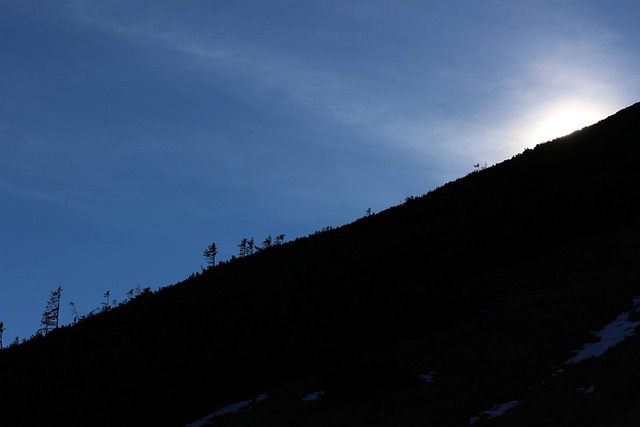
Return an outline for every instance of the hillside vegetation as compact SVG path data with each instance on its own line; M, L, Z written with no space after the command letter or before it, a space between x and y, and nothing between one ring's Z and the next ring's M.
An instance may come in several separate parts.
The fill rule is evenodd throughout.
M594 125L526 151L506 161L448 183L424 195L343 226L305 237L215 266L174 285L138 296L130 302L0 352L2 425L110 425L184 426L227 404L248 399L267 392L267 398L244 411L215 418L215 425L269 426L464 425L495 404L517 401L518 405L498 418L477 421L497 426L552 425L635 425L640 419L640 370L636 364L640 339L631 337L597 358L568 366L563 364L602 327L626 311L635 319L634 298L640 294L640 102ZM317 401L303 402L302 397L318 389L325 393ZM429 373L434 381L418 380Z

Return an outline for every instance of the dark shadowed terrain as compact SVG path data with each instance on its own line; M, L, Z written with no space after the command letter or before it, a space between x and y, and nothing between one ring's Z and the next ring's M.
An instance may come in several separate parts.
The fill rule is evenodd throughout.
M212 426L461 426L470 424L500 426L631 426L640 423L640 338L632 334L639 318L635 299L640 293L640 106L635 104L592 126L538 146L501 163L470 174L402 204L345 225L226 261L172 286L139 295L130 301L0 352L2 426L62 425L67 426L110 425L185 426L230 403L249 400L266 392L266 398L239 412L212 418ZM602 329L626 312L627 338L597 357L566 363L586 344L599 342L593 332ZM481 413L507 402L509 410L496 417ZM305 395L322 390L320 398L304 402Z

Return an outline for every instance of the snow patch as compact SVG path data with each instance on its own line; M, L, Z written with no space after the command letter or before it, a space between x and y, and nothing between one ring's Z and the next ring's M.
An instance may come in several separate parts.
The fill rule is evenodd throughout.
M253 404L263 401L267 398L267 394L263 393L253 399L239 402L222 407L208 415L197 421L193 423L188 424L184 427L201 427L207 425L211 419L220 416L236 412L242 409L249 407Z
M308 394L302 399L304 402L308 402L318 400L323 394L324 396L324 391L316 391Z
M469 425L473 425L479 421L493 418L501 416L507 411L513 408L518 405L519 401L515 400L501 404L493 405L492 409L482 412L477 416L471 417L469 421Z
M607 350L615 346L621 342L627 337L635 335L635 329L640 325L640 321L629 321L630 312L626 312L621 314L612 322L605 326L602 330L593 332L594 336L600 338L600 341L595 343L588 343L584 345L582 350L577 351L575 356L567 360L566 364L575 364L589 358L602 356ZM638 301L636 297L633 302ZM639 310L636 307L636 312Z
M576 388L576 394L582 396L593 393L595 391L595 387L596 386L592 385L588 387L582 387Z

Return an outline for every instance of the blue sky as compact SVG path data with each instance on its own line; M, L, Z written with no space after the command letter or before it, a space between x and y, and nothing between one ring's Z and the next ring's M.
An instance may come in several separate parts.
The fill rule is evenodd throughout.
M125 0L0 0L0 319L5 325L4 343L36 333L50 292L62 285L62 324L73 320L68 302L73 302L81 316L100 306L106 291L119 301L135 286L156 288L177 283L206 264L201 251L215 241L221 261L237 254L239 242L246 237L260 242L268 235L285 234L288 241L330 226L339 226L363 216L370 207L375 213L471 172L475 163L495 164L541 142L592 123L640 100L637 1L475 1L355 0L349 1Z

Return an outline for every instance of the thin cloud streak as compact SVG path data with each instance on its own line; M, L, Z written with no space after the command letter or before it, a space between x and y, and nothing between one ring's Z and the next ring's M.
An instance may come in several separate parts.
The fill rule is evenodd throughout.
M317 63L298 59L265 47L244 44L228 45L187 33L171 32L160 32L146 26L126 27L110 23L104 27L133 43L150 44L172 51L176 54L185 54L189 60L187 65L181 62L180 67L207 70L199 75L211 73L210 81L215 83L217 77L221 75L231 78L241 78L247 81L243 90L247 91L253 89L263 96L279 95L284 99L272 98L275 103L291 103L304 108L309 108L346 125L372 126L388 108L370 106L365 90L360 88L357 78L350 79L343 75L339 75Z
M563 43L539 38L527 55L515 55L516 62L509 64L509 72L500 83L472 79L470 75L448 76L468 90L492 93L503 99L486 98L487 114L454 121L429 105L429 100L418 110L404 116L394 114L393 104L399 94L369 94L359 81L304 59L292 58L264 47L245 45L222 45L187 33L169 32L163 33L147 28L135 27L125 28L112 23L108 26L116 33L138 43L150 43L188 56L193 63L191 67L205 69L231 76L241 76L253 84L247 86L268 94L276 93L283 97L274 99L275 103L290 103L310 110L370 139L368 143L412 152L429 161L435 151L440 153L437 168L450 170L448 175L453 178L467 167L466 163L483 161L498 162L542 141L528 140L527 135L535 133L522 122L535 123L560 101L575 98L575 102L598 103L603 118L617 110L624 102L618 92L620 77L618 58L622 55L610 44L615 38L614 34ZM519 121L510 114L514 104L528 104L531 113ZM419 77L417 71L415 76L402 76L415 82ZM505 127L495 126L496 121L504 121Z

